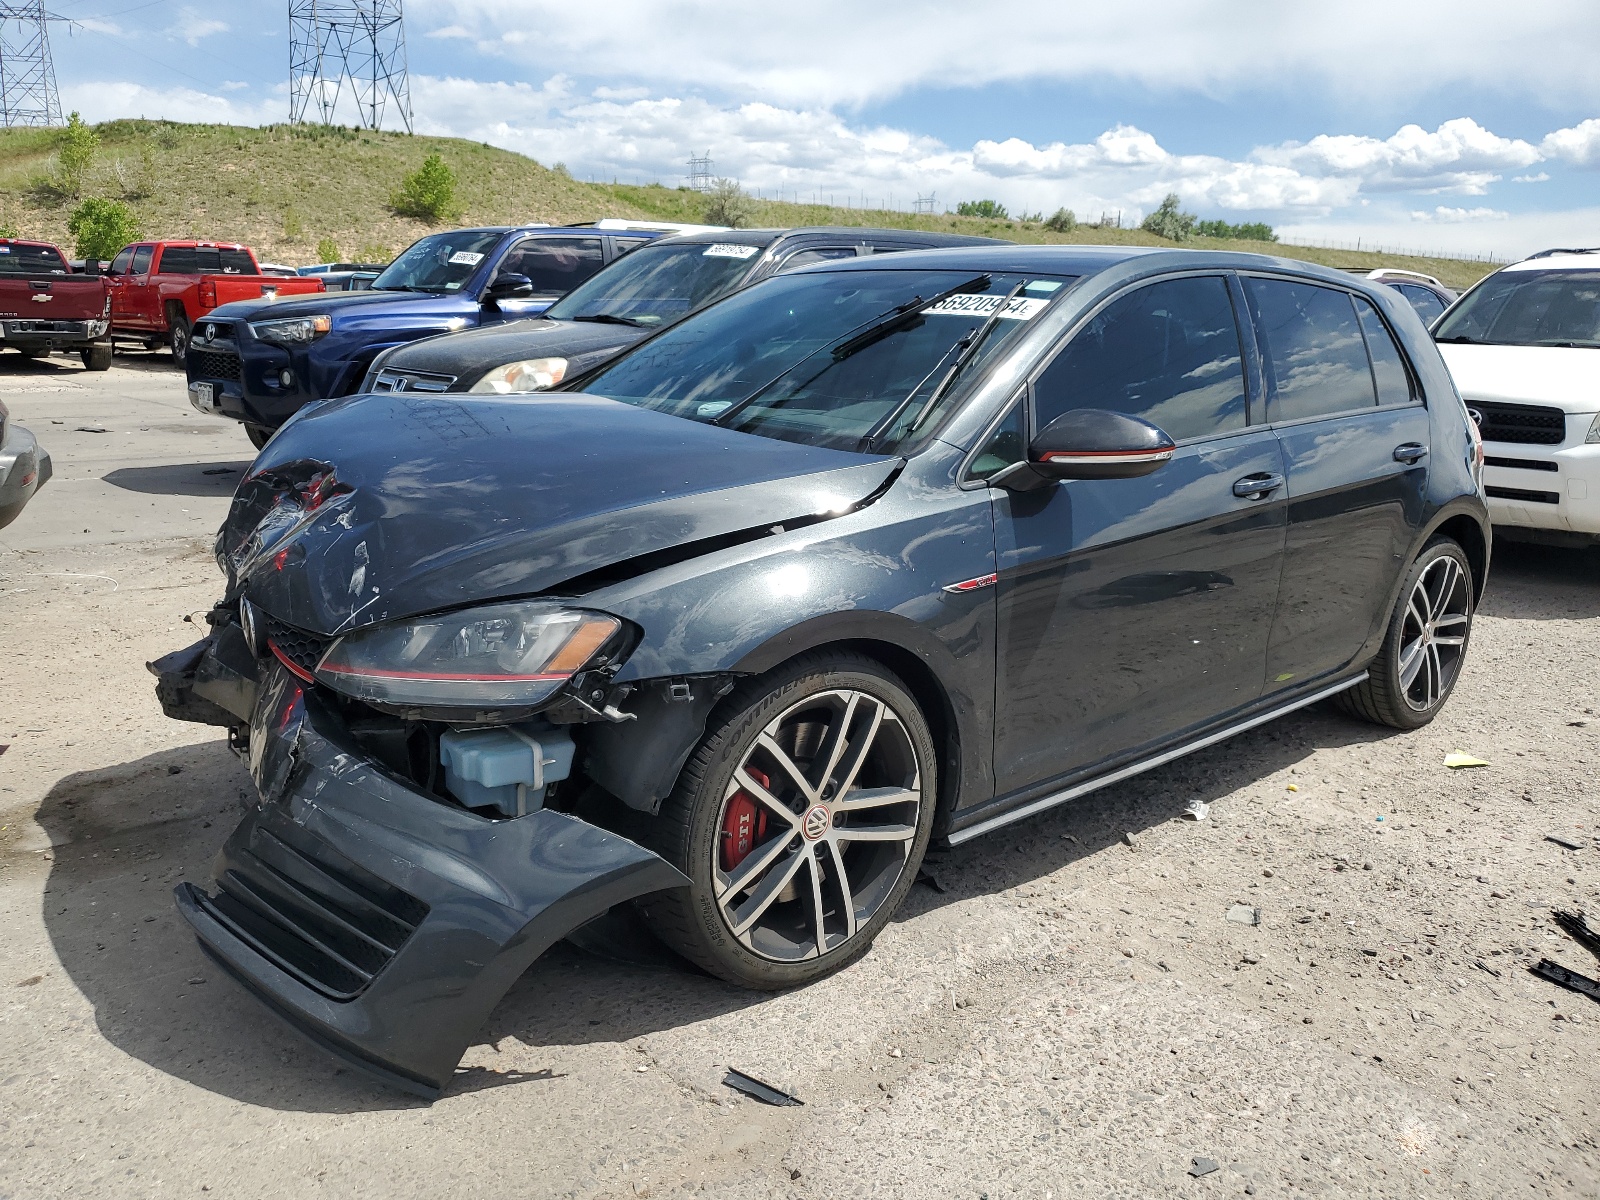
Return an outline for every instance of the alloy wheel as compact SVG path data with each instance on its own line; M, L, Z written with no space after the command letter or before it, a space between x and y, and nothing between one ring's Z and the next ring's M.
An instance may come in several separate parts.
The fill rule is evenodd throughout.
M888 703L864 691L840 688L815 694L789 707L765 726L736 766L722 798L712 864L713 890L722 920L737 940L752 953L775 962L811 960L845 945L877 914L904 874L919 827L922 771L903 720Z
M1442 555L1424 569L1414 586L1405 611L1398 662L1401 691L1408 706L1419 713L1436 707L1448 693L1460 668L1471 621L1471 590L1469 577L1453 556Z

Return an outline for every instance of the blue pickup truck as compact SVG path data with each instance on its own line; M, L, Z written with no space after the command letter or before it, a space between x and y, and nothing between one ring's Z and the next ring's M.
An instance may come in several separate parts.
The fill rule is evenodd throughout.
M465 229L427 235L408 248L363 291L226 304L196 322L186 361L189 401L198 411L240 420L257 448L304 403L354 393L378 353L418 338L534 316L615 259L661 234L657 229L602 230L592 226L528 226Z

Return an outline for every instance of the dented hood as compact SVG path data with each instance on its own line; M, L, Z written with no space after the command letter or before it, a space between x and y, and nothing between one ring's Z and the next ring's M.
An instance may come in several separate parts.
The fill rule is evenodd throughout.
M217 542L218 557L233 583L272 617L325 637L379 621L554 590L581 575L686 544L849 509L873 495L891 476L899 460L806 446L727 430L589 395L431 397L395 393L353 397L307 411L275 436L240 486Z

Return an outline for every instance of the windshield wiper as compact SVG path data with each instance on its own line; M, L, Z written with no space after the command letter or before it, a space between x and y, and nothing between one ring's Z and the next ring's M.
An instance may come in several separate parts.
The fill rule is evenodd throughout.
M956 295L985 292L990 285L991 277L985 273L925 300L919 296L881 315L860 332L834 346L831 353L835 361L843 360L916 319L922 312Z
M1455 344L1484 344L1478 339L1462 335L1435 338L1436 343Z
M448 289L435 286L409 285L387 285L380 289L376 288L370 290L393 290L405 292L413 292L429 294L442 293Z
M634 327L645 327L645 322L637 319L612 313L582 314L570 319L579 322L586 322L624 325Z

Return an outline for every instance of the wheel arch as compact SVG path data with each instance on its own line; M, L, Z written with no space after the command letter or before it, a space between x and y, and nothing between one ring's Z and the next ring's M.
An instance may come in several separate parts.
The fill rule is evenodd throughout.
M1493 536L1488 530L1486 523L1478 514L1464 509L1443 512L1429 528L1413 553L1412 560L1430 540L1442 535L1449 537L1461 546L1467 557L1472 572L1474 593L1473 600L1475 605L1480 602L1486 587Z

